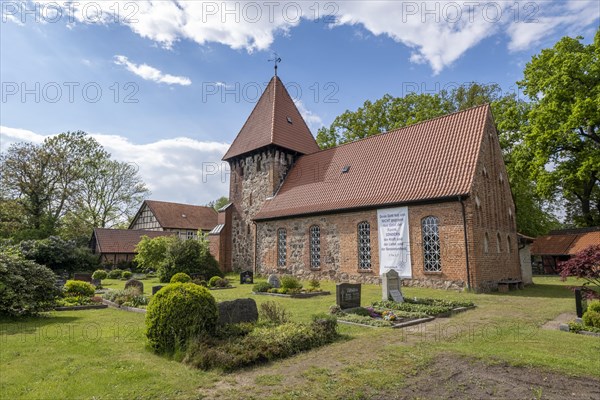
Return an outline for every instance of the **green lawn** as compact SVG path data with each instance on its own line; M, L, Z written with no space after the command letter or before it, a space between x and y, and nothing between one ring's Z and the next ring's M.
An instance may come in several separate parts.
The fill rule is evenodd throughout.
M535 277L536 286L506 294L476 294L417 288L403 288L405 296L425 296L452 299L468 299L477 303L478 308L447 319L439 319L430 324L399 330L339 326L345 339L330 346L255 369L260 374L240 393L233 383L235 375L200 371L152 354L144 345L144 315L111 309L49 313L43 317L17 321L0 320L0 399L39 398L131 399L136 398L202 398L216 389L226 398L264 398L263 389L267 388L271 398L341 398L366 396L378 388L401 387L403 377L424 365L438 353L463 354L490 362L504 361L514 365L526 365L577 376L600 377L600 339L540 329L541 325L561 313L574 311L573 296L566 286L575 282L562 282L557 277ZM240 285L231 277L237 288L212 292L218 301L252 296L259 304L268 300L281 303L296 321L308 321L311 314L325 311L335 303L335 284L323 281L322 288L331 291L332 295L305 299L291 299L251 295L252 285ZM363 306L381 298L380 286L362 285ZM105 280L104 287L122 288L124 281ZM144 280L145 291L150 293L153 281Z

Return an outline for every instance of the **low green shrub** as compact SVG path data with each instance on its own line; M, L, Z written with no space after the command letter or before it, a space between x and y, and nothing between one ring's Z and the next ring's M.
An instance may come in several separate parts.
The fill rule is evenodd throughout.
M289 316L287 312L284 307L277 303L273 301L268 301L261 304L259 308L259 316L260 320L268 323L277 324L281 324L285 323L289 321Z
M208 282L209 287L216 287L216 282L220 280L222 278L219 276L214 276L210 278Z
M393 310L412 312L424 313L430 316L434 316L451 311L455 307L450 306L436 305L418 304L406 302L402 302L400 303L392 301L377 301L373 303L374 307Z
M181 272L174 274L171 278L170 283L187 283L192 281L191 277L187 274L182 272Z
M122 280L123 279L127 279L126 280L131 278L133 274L131 273L133 272L127 271L123 271L121 275Z
M283 275L280 280L282 289L301 289L302 285L299 280L295 276L289 275Z
M585 326L600 328L600 312L599 312L592 310L588 305L588 310L583 314L582 319L583 322Z
M163 288L154 295L147 308L146 319L146 334L150 347L157 353L172 353L186 348L189 339L204 333L211 335L215 330L218 317L216 302L214 298L207 289L192 283L172 283Z
M463 307L471 307L475 304L471 301L455 301L439 299L431 298L418 298L406 298L403 300L407 303L428 305L454 308Z
M95 304L91 297L87 296L67 296L69 297L59 298L56 301L56 305L59 307L69 307L85 305Z
M392 322L381 319L375 319L368 316L363 316L355 314L344 314L337 317L339 320L367 325L379 327L390 327L392 324Z
M108 275L107 271L100 269L98 270L96 270L92 275L92 279L97 280L102 280L107 278L108 276Z
M257 282L253 287L253 292L257 292L255 293L262 292L267 292L271 289L273 288L272 285L266 282Z
M60 292L55 285L57 276L48 268L26 259L19 255L5 251L0 251L0 314L14 317L32 315L51 309L54 305L56 297Z
M117 304L126 306L139 308L147 305L149 301L148 297L142 294L137 287L130 287L123 290L109 290L104 294L104 298Z
M117 279L121 278L123 271L124 270L118 269L114 269L108 272L108 278L113 279Z
M219 288L225 288L230 286L230 283L228 279L224 278L221 278L217 280L214 283L214 287Z
M597 333L600 333L600 328L598 328L590 326L586 326L583 324L575 322L569 322L568 324L570 332L578 333L581 331L585 331Z
M200 338L191 343L185 355L184 362L188 364L205 370L212 369L220 369L226 371L232 371L244 367L287 357L317 347L330 343L338 338L337 327L337 321L328 316L318 316L309 324L290 323L274 326L257 327L244 336L225 339L218 339L206 336Z
M351 309L344 311L349 314L353 314L361 316L370 316L370 315L369 311L366 308L360 307L352 309Z
M87 282L75 280L68 280L65 284L63 288L64 294L65 292L65 297L80 296L85 296L90 297L94 295L95 291L95 287L91 284Z
M600 314L600 300L594 300L589 303L587 309L589 311L599 312Z
M320 289L320 281L316 279L311 279L309 282L309 288L314 291L315 291Z
M200 279L193 279L192 282L193 283L203 287L208 287L208 284L206 280Z

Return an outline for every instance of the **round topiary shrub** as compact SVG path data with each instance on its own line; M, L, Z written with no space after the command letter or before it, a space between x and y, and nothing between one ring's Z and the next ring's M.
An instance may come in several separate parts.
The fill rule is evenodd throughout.
M154 295L147 308L146 319L146 334L150 347L158 353L171 353L185 348L189 339L201 333L214 333L218 318L217 306L214 298L206 288L192 283L173 283L163 288Z
M95 287L91 284L87 282L75 280L68 280L64 286L64 291L67 296L79 296L90 297L94 295L95 291Z
M123 272L121 269L114 269L108 272L108 278L113 279L120 279Z
M222 278L219 276L213 276L208 282L209 287L215 287L217 282L218 281Z
M192 281L191 277L188 274L180 272L173 275L171 279L170 278L170 283L187 283Z
M100 269L95 271L92 276L92 279L97 280L102 280L107 278L108 276L108 275L107 271L103 270Z
M132 272L128 271L123 271L121 274L121 278L124 279L130 279L132 276Z

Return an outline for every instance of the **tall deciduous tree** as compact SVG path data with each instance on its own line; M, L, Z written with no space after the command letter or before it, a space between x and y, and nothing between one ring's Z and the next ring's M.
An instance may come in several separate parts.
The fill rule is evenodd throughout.
M532 174L538 182L538 191L546 197L554 196L559 190L568 203L576 200L576 206L572 203L566 205L576 225L589 226L600 224L600 29L596 34L593 43L588 45L583 44L581 37L574 38L564 37L552 49L544 49L527 64L524 71L524 79L518 83L532 100L532 109L530 113L531 130L525 137L525 141L532 150Z

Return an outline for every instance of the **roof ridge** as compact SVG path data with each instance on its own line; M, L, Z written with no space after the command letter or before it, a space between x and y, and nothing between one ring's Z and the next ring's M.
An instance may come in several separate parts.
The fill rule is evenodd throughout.
M481 105L471 107L466 109L457 111L415 123L398 128L392 130L379 133L355 140L339 144L336 146L329 148L320 150L318 153L320 153L339 148L343 146L349 145L380 137L384 135L395 133L405 129L412 128L416 126L431 122L439 119L448 118L452 116L486 106L489 106L489 102ZM316 154L315 152L310 154ZM304 157L305 155L301 156Z
M205 205L200 205L185 203L181 203L168 201L158 200L145 200L145 202L151 202L167 204L171 204L188 206L197 207L201 207L205 208L212 209L212 207Z

